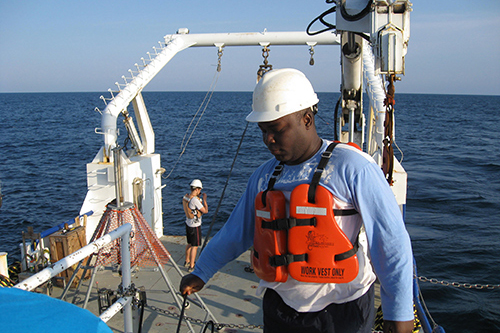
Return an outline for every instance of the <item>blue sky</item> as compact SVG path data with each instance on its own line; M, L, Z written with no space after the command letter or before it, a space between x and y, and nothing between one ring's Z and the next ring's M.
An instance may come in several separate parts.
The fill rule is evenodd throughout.
M252 1L222 0L200 1L171 1L165 0L123 1L89 0L82 1L60 0L0 0L0 92L59 92L90 91L105 92L121 79L135 63L162 40L164 35L175 33L179 27L188 27L192 33L227 32L244 32L304 30L310 21L331 6L323 0ZM500 0L475 1L457 0L414 0L411 18L411 37L406 63L406 75L396 86L397 92L451 94L475 94L500 95ZM172 60L146 89L155 91L188 90L206 91L210 85L217 61L216 48L184 50ZM276 47L271 49L270 62L276 67L296 67L306 73L318 91L338 91L340 83L339 58L338 46L316 47L316 66L308 66L309 55L307 47ZM216 88L220 91L231 90L252 91L255 83L255 74L263 59L258 48L227 48L224 52L221 75Z

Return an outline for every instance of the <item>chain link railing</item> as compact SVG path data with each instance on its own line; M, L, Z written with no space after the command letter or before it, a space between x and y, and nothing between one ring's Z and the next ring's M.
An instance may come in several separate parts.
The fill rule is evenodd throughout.
M457 288L473 289L482 290L487 290L500 289L500 284L492 285L494 284L473 284L467 283L451 282L444 280L439 280L435 278L428 278L424 276L419 276L418 280L422 282L428 282L433 284L437 284L445 286L449 286ZM263 329L263 325L247 324L248 325L240 324L214 323L214 327L218 330L220 330L226 327L236 329ZM163 309L153 306L147 304L144 306L155 312L170 316L178 319L181 316L176 312ZM186 320L196 324L203 325L207 323L206 321L188 316L183 316ZM372 331L372 333L381 333L383 332L377 331Z
M234 324L218 323L213 324L217 330L221 330L221 329L226 327L230 328L243 329L263 329L263 325L258 325L250 324L246 325L242 324ZM159 308L155 306L147 305L144 306L154 311L168 316L171 316L178 319L181 316L176 312L167 310ZM193 323L202 325L206 323L205 321L200 319L187 316L183 318Z
M451 286L456 288L475 289L479 290L486 289L491 290L496 289L500 289L500 284L495 285L489 284L473 284L467 283L451 282L444 280L439 280L435 278L428 278L424 276L419 276L418 279L422 282L429 282L433 284L438 284L446 286Z
M249 324L246 325L242 324L235 324L217 323L213 323L213 327L219 331L224 328L241 329L258 329L263 330L263 325L259 325ZM155 312L165 315L173 317L177 319L181 316L176 312L167 310L159 308L155 306L151 306L146 304L145 306ZM203 320L187 316L184 316L184 319L196 324L203 325L209 323ZM383 331L373 330L372 329L371 333L383 333Z

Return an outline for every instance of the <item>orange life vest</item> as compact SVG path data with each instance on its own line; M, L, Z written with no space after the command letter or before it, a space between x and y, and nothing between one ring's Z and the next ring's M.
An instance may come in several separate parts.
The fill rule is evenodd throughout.
M289 273L294 279L304 282L327 283L346 283L351 281L357 276L359 268L357 256L357 241L354 246L340 228L334 219L334 215L347 215L356 214L356 210L333 210L333 196L326 188L318 185L322 170L326 165L333 149L336 144L332 144L323 155L315 173L312 183L299 185L292 191L290 201L290 217L286 219L286 202L283 192L272 190L277 177L281 171L283 165L278 165L271 179L267 190L259 193L255 200L256 216L255 220L254 247L252 262L255 273L261 279L271 282L286 282Z
M286 266L276 266L271 264L271 258L287 254L287 235L286 230L275 230L263 227L263 223L286 219L286 202L284 194L279 191L269 191L266 196L266 201L264 206L262 199L263 192L259 193L255 200L256 215L255 220L254 245L252 260L253 269L257 276L266 281L286 282L288 275Z

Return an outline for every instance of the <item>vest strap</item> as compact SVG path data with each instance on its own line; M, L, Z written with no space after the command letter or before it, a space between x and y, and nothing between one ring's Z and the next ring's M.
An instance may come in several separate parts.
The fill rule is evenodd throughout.
M349 209L345 210L339 209L333 209L334 215L335 216L348 216L358 214L358 212L354 209Z
M294 227L299 226L316 226L317 222L315 217L311 218L305 219L290 218L278 219L271 221L262 221L261 227L264 229L279 230L287 230Z
M316 169L311 182L308 193L308 203L315 203L315 193L324 169L328 163L332 154L332 152L338 143L333 141L326 149L322 154L321 158Z
M303 254L295 255L292 254L276 255L269 258L269 262L272 267L276 267L281 266L288 265L293 262L302 261L307 261L307 253Z
M359 231L354 244L353 243L353 248L350 250L346 251L346 252L335 255L334 258L335 261L339 261L347 259L353 256L357 253L359 246L359 233L360 233Z
M273 190L274 185L278 177L282 171L283 169L284 162L281 162L277 165L276 165L274 170L269 180L267 189L263 192L262 197L262 202L264 207L266 207L266 200L267 192Z

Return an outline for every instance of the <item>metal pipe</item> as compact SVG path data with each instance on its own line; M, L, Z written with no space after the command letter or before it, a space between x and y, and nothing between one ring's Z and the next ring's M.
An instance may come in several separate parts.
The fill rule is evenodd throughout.
M98 267L94 267L94 268L92 271L91 277L89 282L89 286L87 290L82 308L86 309L87 307L91 292L93 284L94 284L95 278L97 271Z
M351 92L357 91L362 88L362 41L360 37L358 37L351 33L343 33L342 37L343 41L342 50L342 89L345 91Z
M349 142L356 142L354 141L355 123L355 107L351 106L353 107L349 107Z
M348 32L347 35L347 46L346 53L348 54L352 54L356 53L357 43L356 45L355 37L354 33L350 32Z
M173 285L171 281L161 265L162 264L158 264L158 266L159 270L172 294L172 296L179 310L182 310L183 306L182 302L179 299L180 297L173 286ZM194 331L190 322L186 319L186 323L191 332L193 332ZM197 293L194 294L197 295Z
M114 96L103 111L101 119L101 130L104 136L104 144L105 152L116 145L117 131L117 117L138 95L144 88L163 68L177 53L190 47L197 47L246 46L256 46L260 47L264 44L279 45L303 45L307 46L311 43L316 43L315 45L340 45L340 36L333 32L326 32L318 35L310 36L303 32L269 32L265 31L257 33L229 33L207 34L175 34L164 36L166 47L146 64L144 61L144 68L128 83L124 89L120 89L118 95Z
M139 136L132 118L129 115L128 111L124 110L121 114L125 117L123 121L128 133L129 138L132 142L132 144L136 151L138 155L142 155L144 151L144 149L143 145Z
M113 153L114 165L115 187L116 201L116 205L119 209L120 208L122 204L122 176L121 163L120 154L121 148L118 146L112 149Z
M105 322L109 321L109 320L123 308L127 306L130 306L131 302L133 299L133 297L129 296L125 297L123 297L119 299L114 303L99 316L100 319ZM133 332L131 331L130 331L126 328L125 327L125 332Z
M42 284L63 271L87 257L91 254L98 251L102 248L116 239L124 235L129 235L132 228L131 224L127 223L105 235L99 239L85 246L66 257L51 265L34 275L13 286L16 288L30 291Z
M65 225L71 225L75 223L75 219L71 219L67 221L59 224L49 229L42 232L41 234L41 238L44 238L64 228ZM85 216L91 216L93 213L93 211L87 211L89 212L80 215L76 218L81 218Z
M126 237L122 236L121 239L121 258L122 280L122 284L123 292L126 293L130 291L131 285L131 265L130 242L130 237ZM125 333L133 333L133 326L132 313L131 302L127 302L124 306L124 327Z
M340 45L340 40L339 35L332 31L312 36L303 31L289 32L271 32L265 31L263 32L237 33L221 33L199 34L171 34L164 37L166 43L175 38L181 38L187 44L191 44L195 47L206 47L215 46L215 44L227 46L260 46L264 44L277 45L307 45L307 43L316 43L316 45Z

